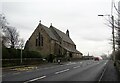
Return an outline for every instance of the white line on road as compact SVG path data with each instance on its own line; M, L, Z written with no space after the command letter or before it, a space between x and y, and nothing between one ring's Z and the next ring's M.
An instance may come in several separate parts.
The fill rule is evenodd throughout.
M82 62L79 63L82 64Z
M54 73L57 74L62 73L70 70L71 69L67 69L60 71Z
M75 68L79 68L81 66L75 66L77 67L72 67Z
M65 65L69 65L78 64L74 62L70 62L67 64Z
M100 83L100 82L102 79L105 72L107 68L108 67L105 67L99 80L98 83Z
M103 63L106 65L107 63L108 62Z
M46 77L47 76L42 76L38 78L37 78L24 82L25 83L33 82L34 81L42 79Z
M59 65L62 66L64 65Z

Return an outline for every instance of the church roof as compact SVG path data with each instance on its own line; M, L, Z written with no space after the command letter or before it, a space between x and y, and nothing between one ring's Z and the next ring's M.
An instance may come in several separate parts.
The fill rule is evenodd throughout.
M75 44L74 43L70 37L69 37L63 32L52 26L49 27L52 28L53 28L62 39L67 42L71 44Z
M57 40L57 39L51 30L47 27L41 24L39 24L39 27L42 27L50 37L51 38L55 40Z

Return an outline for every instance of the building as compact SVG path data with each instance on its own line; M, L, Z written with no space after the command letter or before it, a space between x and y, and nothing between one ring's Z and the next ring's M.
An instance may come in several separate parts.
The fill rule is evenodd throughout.
M94 56L83 56L83 59L86 60L93 60L94 58Z
M25 50L34 51L40 52L41 54L41 55L45 56L45 57L50 55L51 54L57 56L71 57L74 58L80 58L82 57L82 53L77 50L76 51L76 46L74 42L72 40L69 35L69 30L65 31L67 32L65 33L59 30L53 26L52 27L52 23L51 26L49 28L46 26L45 26L40 22L39 24L30 37L27 41L25 46Z

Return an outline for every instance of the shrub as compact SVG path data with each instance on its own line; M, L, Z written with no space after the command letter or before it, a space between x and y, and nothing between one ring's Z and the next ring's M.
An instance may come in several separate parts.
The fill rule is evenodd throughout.
M39 52L35 51L23 51L23 57L26 58L42 58L41 54Z
M11 59L20 58L21 54L21 49L17 49L9 48L2 47L2 59ZM22 53L22 57L25 58L42 58L41 54L39 52L33 51L27 51L23 50Z
M2 47L2 57L3 59L8 58L10 58L10 55L7 49L8 48Z

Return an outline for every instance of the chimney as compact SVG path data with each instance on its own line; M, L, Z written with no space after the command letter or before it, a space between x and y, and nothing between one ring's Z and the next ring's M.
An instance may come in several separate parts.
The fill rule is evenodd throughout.
M66 34L69 38L69 30L67 28Z

